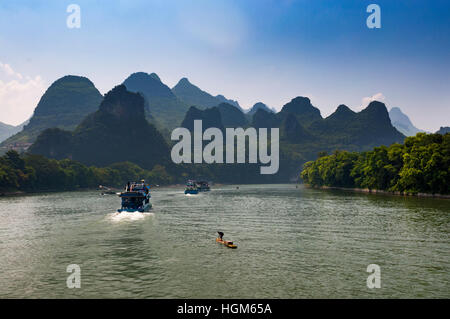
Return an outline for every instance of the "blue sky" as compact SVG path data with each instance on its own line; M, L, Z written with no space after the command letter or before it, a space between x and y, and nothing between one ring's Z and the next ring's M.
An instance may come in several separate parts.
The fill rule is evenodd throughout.
M326 117L340 104L345 104L356 111L373 99L383 100L389 108L396 106L401 108L419 128L435 131L441 126L450 125L450 1L337 0L193 0L179 1L161 0L81 1L77 0L31 1L0 1L0 121L16 125L29 117L45 89L58 78L67 74L86 75L103 94L122 81L131 73L136 71L155 72L171 87L182 77L188 77L192 83L213 94L221 94L238 101L245 109L260 101L278 109L298 95L308 96ZM365 7L376 2L381 8L381 29L370 29L365 25L368 14ZM81 7L81 29L70 29L66 27L67 7L72 2Z

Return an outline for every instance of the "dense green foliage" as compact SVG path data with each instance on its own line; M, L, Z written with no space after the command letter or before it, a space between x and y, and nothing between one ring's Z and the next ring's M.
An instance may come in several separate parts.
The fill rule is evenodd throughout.
M40 155L27 154L21 155L14 151L9 151L2 157L0 157L0 193L6 192L23 191L68 190L73 190L83 188L94 188L100 185L119 187L124 185L127 181L145 179L151 184L169 184L174 182L173 178L168 174L163 166L157 165L151 170L145 170L134 164L129 162L117 163L104 168L93 167L89 167L75 161L67 159L60 160L48 159Z
M444 135L419 133L415 136L406 138L404 144L393 144L388 147L384 146L376 147L372 150L360 153L343 151L336 151L333 155L322 156L316 160L305 163L301 176L305 183L315 186L326 186L373 189L411 193L429 193L450 194L450 132Z

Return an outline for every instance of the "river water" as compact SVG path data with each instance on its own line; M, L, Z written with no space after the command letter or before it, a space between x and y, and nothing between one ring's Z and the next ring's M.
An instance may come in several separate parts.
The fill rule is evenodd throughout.
M54 193L0 198L0 297L51 298L353 298L450 298L450 200L410 198L308 189L289 185L228 185L213 187L212 192L185 196L182 188L157 188L152 191L153 211L143 214L115 214L121 200L115 195L102 196L96 191ZM81 288L66 288L67 268L69 264L78 264L81 270ZM381 271L381 288L369 289L366 284L369 264L378 264ZM235 241L239 248L233 250L215 242L216 231L223 231L226 239Z

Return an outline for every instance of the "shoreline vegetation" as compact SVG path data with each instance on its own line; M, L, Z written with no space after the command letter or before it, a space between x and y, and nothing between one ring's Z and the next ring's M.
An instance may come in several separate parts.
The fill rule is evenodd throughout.
M156 165L150 170L146 170L133 163L127 162L117 163L104 167L87 166L75 161L68 159L59 160L49 159L40 155L28 154L20 154L13 150L9 150L5 155L0 157L0 195L17 195L30 193L80 190L89 189L98 189L99 185L107 185L108 187L121 188L127 181L145 179L154 185L164 185L173 184L175 180L166 170L164 166Z
M316 160L305 163L300 175L305 185L315 188L349 190L359 192L435 198L450 198L450 135L419 133L415 136L406 138L404 144L395 143L388 147L384 146L376 147L371 151L361 152L335 151L331 156L321 152ZM0 196L11 196L35 193L99 189L99 185L105 185L112 188L121 188L127 181L144 179L154 186L171 186L179 184L193 176L199 175L196 168L183 166L175 170L170 166L155 165L151 170L142 168L134 163L128 162L115 163L105 167L88 166L70 159L50 159L40 155L26 153L22 155L11 149L5 155L0 157ZM219 177L220 175L211 174L207 178L218 183L229 183ZM279 183L279 180L267 180L266 183Z
M320 186L315 186L308 184L300 184L307 188L317 189L324 190L330 190L349 191L359 193L388 195L397 196L408 197L431 198L446 199L450 199L450 194L414 193L403 192L395 191L389 191L374 189L350 188L342 187ZM97 187L93 187L91 188L82 188L67 190L50 189L30 191L14 191L10 192L4 191L0 191L0 197L5 197L22 196L35 194L50 193L70 191L102 191ZM169 184L167 185L163 185L153 186L152 189L163 187L164 188L175 188L184 187L184 184ZM226 185L228 184L216 183L213 185L218 186ZM298 184L292 183L292 185L300 185Z
M371 151L361 152L335 151L332 155L320 154L317 160L305 163L301 176L304 183L316 188L331 188L373 193L380 193L396 195L413 195L423 197L433 197L448 198L450 194L450 132L444 135L419 133L415 136L406 138L404 144L393 144L388 147L384 146L376 147Z
M389 191L373 189L351 188L341 187L319 186L314 186L307 184L303 184L305 187L314 188L312 189L331 190L348 191L360 193L374 194L389 195L395 196L412 197L436 198L443 199L450 199L450 194L447 195L443 194L418 193L411 193L395 191Z

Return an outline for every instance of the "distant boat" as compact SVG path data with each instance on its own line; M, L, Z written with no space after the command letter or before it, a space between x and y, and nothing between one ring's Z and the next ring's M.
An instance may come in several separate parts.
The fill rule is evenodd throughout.
M184 192L186 194L198 194L199 190L198 189L196 182L192 180L188 180L186 184L186 188Z
M150 210L152 206L150 202L151 195L150 194L150 187L142 179L140 183L132 182L127 184L125 191L120 193L119 196L122 200L120 209L118 209L118 212L145 212Z
M112 188L101 185L99 185L98 189L102 191L101 195L107 195L116 194L117 192L118 191L114 191Z
M198 190L199 191L201 192L210 191L210 187L208 182L206 181L197 181L195 182Z

